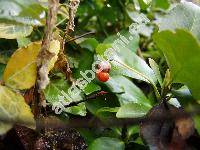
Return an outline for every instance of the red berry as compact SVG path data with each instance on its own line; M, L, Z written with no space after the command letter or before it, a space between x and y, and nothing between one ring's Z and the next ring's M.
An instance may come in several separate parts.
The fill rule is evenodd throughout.
M109 62L107 61L103 61L98 64L98 68L100 71L109 73L109 72L111 68L111 66Z
M105 82L109 80L109 74L105 72L99 72L96 74L99 81L104 82Z

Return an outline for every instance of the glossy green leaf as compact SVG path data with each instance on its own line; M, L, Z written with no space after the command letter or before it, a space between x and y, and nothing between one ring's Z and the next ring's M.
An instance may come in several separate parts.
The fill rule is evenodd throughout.
M110 36L104 40L103 44L108 44L108 47L105 48L109 48L109 44L111 45L116 40L120 40L118 39L123 40L121 39L126 38L128 40L128 44L127 44L124 46L134 52L136 52L138 47L139 40L139 36L137 34L133 36L134 35L131 35L128 31L124 30L118 33L117 34L117 35ZM103 51L105 50L104 45L102 45L103 47L102 49L100 44L97 49L97 54L99 50L98 49L98 48L103 50ZM118 42L117 46L119 44Z
M98 41L96 39L92 38L87 38L89 39L85 39L82 43L81 41L80 46L83 48L89 49L91 52L94 52L98 44Z
M88 84L83 90L83 92L87 95L88 95L94 92L102 90L100 89L102 88L98 85L92 82L88 83Z
M59 100L63 101L69 104L74 101L80 101L82 99L81 96L78 96L77 99L70 98L67 97L70 96L70 95L68 91L71 86L68 84L66 80L65 81L63 76L61 79L51 80L50 84L47 87L44 91L45 97L48 103L52 106L54 103L59 102ZM77 106L75 106L68 108L64 109L64 112L71 113L71 114L85 116L86 114L86 110L85 105L86 104L82 103ZM68 96L64 96L67 95L69 95Z
M127 12L130 18L134 23L132 23L129 27L130 30L131 28L130 32L131 30L134 34L134 31L136 35L139 34L140 34L146 37L150 37L153 31L153 26L149 25L146 24L151 22L150 21L146 15L145 14L134 11L131 11L127 10Z
M94 115L100 118L100 119L108 117L110 117L112 113L117 112L115 111L119 108L116 108L120 106L118 101L116 97L112 95L110 95L104 98L102 97L97 97L96 99L92 100L86 102L86 106L89 111ZM106 112L105 113L107 112L107 114L102 116L102 113Z
M199 28L200 20L199 15L200 17L200 7L190 2L184 2L178 4L170 10L168 14L166 16L159 18L156 22L159 27L160 31L166 30L170 30L174 31L176 29L185 29L189 31L198 38L199 41L200 39L200 32Z
M97 138L97 139L93 141L91 145L89 145L88 150L124 150L125 148L125 146L122 140L121 142L119 139L106 137L100 137L102 138Z
M0 38L13 39L20 37L24 37L30 35L33 29L33 26L40 26L45 24L45 12L43 7L35 0L28 0L30 1L22 0L0 0Z
M160 85L162 86L162 81L163 83L162 78L160 72L159 66L158 65L153 59L149 58L149 63L154 72L155 75Z
M6 66L5 65L0 63L0 80L2 80L4 70Z
M43 7L35 0L5 0L0 0L0 22L14 22L29 25L40 25L40 26L45 24L45 12Z
M111 78L106 83L107 87L113 92L116 93L117 96L121 105L123 105L129 103L136 103L145 105L151 107L150 102L146 97L144 94L135 84L125 77L121 76L111 76Z
M199 93L200 85L200 78L199 74L200 70L200 45L198 41L189 33L183 30L176 30L176 32L175 33L168 31L163 31L159 33L154 36L154 40L159 48L163 51L171 72L171 77L174 83L182 83L188 86L191 91L193 96L197 99L199 99L200 97L200 91Z
M145 10L149 7L152 0L138 0L140 7L141 10Z
M130 104L126 104L120 107L116 115L117 118L135 118L142 117L149 111L151 107L144 105L136 103L128 103Z
M108 51L109 46L111 49L111 45L105 44L107 45L101 44L97 47L96 51L102 58L102 56L105 57L107 59L113 59L113 61L111 61L112 67L111 74L118 75L124 75L133 78L141 80L152 84L153 86L157 82L156 78L152 69L148 66L146 62L138 56L136 54L125 47L121 46L122 45L117 44L118 49L117 51L113 50L111 50L110 56L108 56L113 58L109 58L104 55L106 51Z
M164 9L164 10L168 9L170 5L169 0L152 0L152 2L153 8L160 9Z
M172 98L167 102L170 104L178 108L182 107L181 106L181 105L178 100L177 98Z
M176 90L172 89L172 93L177 96L180 97L188 99L191 99L192 97L191 93L187 86L182 86L182 87Z
M76 78L76 80L81 79L81 83L83 79L87 85L86 86L83 90L83 92L87 95L91 94L92 93L100 90L102 88L97 84L96 84L94 79L96 78L91 79L93 78L91 76L95 77L96 73L92 71L92 66L94 59L94 55L92 51L91 50L81 49L80 56L78 59L79 62L78 67L78 68L73 71L74 78ZM90 78L91 82L86 81L89 80L85 78L85 77L86 76ZM87 73L88 70L91 73ZM84 77L83 74L85 74L85 76Z
M127 129L127 133L129 138L133 135L139 133L139 129L140 130L138 125L131 125L133 126L129 126Z

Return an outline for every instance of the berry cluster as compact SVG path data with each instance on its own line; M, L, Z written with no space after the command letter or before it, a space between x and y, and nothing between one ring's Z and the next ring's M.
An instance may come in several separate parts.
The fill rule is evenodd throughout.
M104 82L108 81L109 79L109 74L111 67L110 63L107 61L103 61L99 63L97 67L98 67L98 69L96 73L96 75L99 81Z

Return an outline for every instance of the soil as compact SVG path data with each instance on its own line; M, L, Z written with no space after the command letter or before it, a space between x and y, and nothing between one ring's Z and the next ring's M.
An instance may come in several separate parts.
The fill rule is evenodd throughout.
M0 138L0 150L53 150L51 149L60 150L86 150L87 146L84 140L80 135L75 129L46 129L43 131L39 133L25 127L19 126L15 126L13 129L8 132L5 136Z

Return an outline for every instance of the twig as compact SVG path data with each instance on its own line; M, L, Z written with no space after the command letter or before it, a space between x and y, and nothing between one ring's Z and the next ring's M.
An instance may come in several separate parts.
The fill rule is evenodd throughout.
M142 52L140 48L138 48L137 51L137 55L144 60L145 60L142 54Z
M103 95L108 94L108 92L102 91L95 94L91 94L93 95L89 96L82 100L80 101L75 102L77 101L73 102L69 103L71 104L65 106L65 108L72 107L72 106L76 106L81 103L86 102L90 100L97 99L95 98Z
M64 121L66 122L61 121L56 118L50 118L52 119L45 118L37 120L36 119L37 125L37 129L48 128L60 128L64 129L69 128L82 128L109 127L107 128L114 127L122 127L125 125L137 125L141 123L141 122L145 123L146 122L158 123L162 121L171 121L175 119L184 118L189 116L192 115L200 114L200 111L194 111L190 113L189 114L185 112L186 113L181 112L176 114L172 114L168 115L164 114L158 117L159 116L153 117L148 117L132 118L116 119L118 118L110 118L105 121L102 122L100 119L96 118L90 118L86 117L71 119L68 121Z
M69 5L69 20L66 26L66 30L64 34L63 38L61 42L61 47L58 57L58 62L57 60L56 64L60 70L60 71L64 73L68 81L73 82L72 73L72 71L71 71L67 56L66 56L64 52L65 48L65 42L66 44L65 40L66 36L71 32L74 31L74 26L75 28L74 21L75 15L80 2L80 0L70 0Z
M4 85L4 84L3 80L0 80L0 85Z
M68 43L70 42L78 39L86 36L91 34L95 34L95 32L91 32L93 31L89 32L88 32L76 37L71 39L65 42Z
M75 28L74 21L75 15L80 2L80 0L70 0L69 5L69 20L66 27L66 33L68 33L72 31L74 31L74 26Z
M48 66L49 62L51 59L55 54L50 52L49 50L50 46L50 43L52 39L53 35L53 30L55 26L55 24L57 20L57 12L58 8L59 0L49 0L49 6L48 14L46 22L46 27L44 36L41 47L41 50L38 56L37 61L37 70L38 70L37 74L38 74L37 78L37 82L39 90L40 95L41 97L42 93L41 90L46 88L45 87L49 84L48 71ZM43 100L40 102L42 103L45 101Z
M184 118L186 117L200 115L200 110L196 109L189 112L185 112L181 111L176 113L170 113L170 115L163 114L158 116L145 117L147 116L136 118L125 118L121 119L117 118L109 118L106 120L102 122L100 119L92 117L92 118L85 117L77 118L72 118L69 120L64 122L55 117L41 117L36 119L36 125L38 130L43 129L51 128L53 129L60 128L64 129L71 128L88 128L93 127L91 128L100 127L121 127L125 125L137 125L141 123L142 122L150 122L155 123L163 121L170 121L176 119ZM0 118L0 122L7 123L15 124L16 122L13 120L3 117L5 118ZM26 122L27 125L31 124L31 122Z

